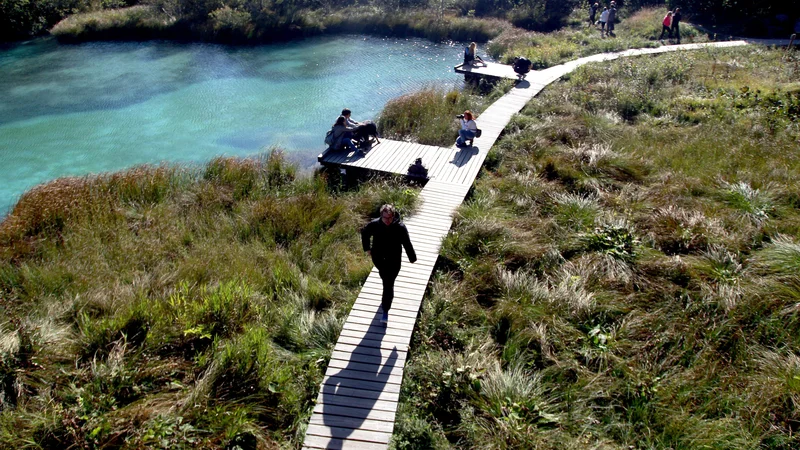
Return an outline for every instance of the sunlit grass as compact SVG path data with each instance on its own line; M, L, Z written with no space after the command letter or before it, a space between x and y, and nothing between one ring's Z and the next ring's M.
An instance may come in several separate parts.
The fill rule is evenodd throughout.
M429 424L417 436L448 440L460 448L618 448L790 448L799 444L790 422L796 420L797 356L800 351L800 280L797 276L798 252L797 172L799 130L793 111L797 54L753 47L638 58L585 66L540 94L510 123L468 201L460 208L453 229L443 243L441 281L422 309L423 338L416 340L404 385L400 421L423 420ZM434 379L431 361L439 360L443 348L461 353L468 347L472 335L491 357L483 362L484 372L464 371L480 381L480 390L464 378L443 404L413 400L453 384L447 378ZM648 24L661 10L617 30L648 38L658 24ZM520 401L515 393L529 386L531 403Z

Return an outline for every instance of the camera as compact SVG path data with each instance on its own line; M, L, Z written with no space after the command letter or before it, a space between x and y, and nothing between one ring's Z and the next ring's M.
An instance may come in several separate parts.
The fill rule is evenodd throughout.
M456 116L456 118L461 119L463 119L465 116L462 114L460 114Z

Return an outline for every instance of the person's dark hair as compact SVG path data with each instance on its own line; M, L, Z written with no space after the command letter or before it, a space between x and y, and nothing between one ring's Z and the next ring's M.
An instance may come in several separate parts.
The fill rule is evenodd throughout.
M342 110L341 115L343 116L347 116L351 115L351 110L347 108L346 108Z
M346 118L342 115L340 115L337 119L335 123L335 126L341 126L345 125Z
M390 204L384 204L380 209L380 214L382 217L384 213L391 213L393 216L396 215L396 211L394 206Z

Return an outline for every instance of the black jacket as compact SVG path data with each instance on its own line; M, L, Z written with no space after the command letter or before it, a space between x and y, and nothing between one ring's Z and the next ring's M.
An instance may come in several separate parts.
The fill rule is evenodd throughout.
M671 25L672 28L677 28L681 20L682 16L680 12L676 12L678 13L673 14Z
M400 265L401 259L401 246L405 248L408 258L411 263L415 262L417 258L409 237L408 231L404 224L400 221L398 213L395 213L393 222L388 226L384 224L380 217L371 221L361 230L362 246L364 251L371 251L372 258L376 265L383 263L394 264Z

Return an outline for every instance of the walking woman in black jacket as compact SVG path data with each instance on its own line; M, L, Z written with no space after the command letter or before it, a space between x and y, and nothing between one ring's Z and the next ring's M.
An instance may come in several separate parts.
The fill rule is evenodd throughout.
M370 254L373 262L378 270L383 283L383 291L381 304L382 312L382 323L388 323L388 313L391 307L394 291L394 283L400 271L402 250L404 247L410 263L414 263L417 259L406 227L400 220L399 215L392 205L386 204L380 208L380 217L369 222L361 231L362 244L363 250Z

